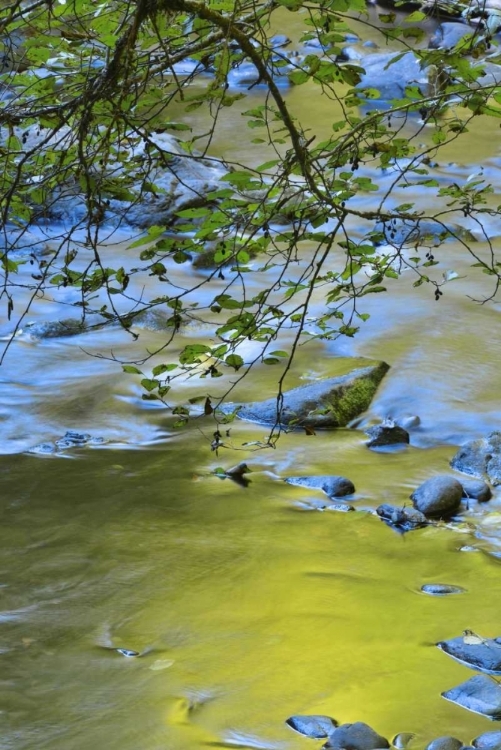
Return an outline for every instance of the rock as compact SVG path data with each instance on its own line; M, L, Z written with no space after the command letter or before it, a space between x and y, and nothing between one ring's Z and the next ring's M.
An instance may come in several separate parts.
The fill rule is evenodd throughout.
M348 512L355 511L354 506L348 503L342 502L337 502L329 504L325 507L325 510L341 512Z
M472 34L472 29L463 23L455 22L445 22L440 24L430 39L429 44L429 48L450 50L468 34Z
M307 737L316 739L325 738L338 726L338 722L334 719L330 717L321 715L296 715L287 719L285 723L293 730Z
M313 428L346 426L349 422L368 408L380 382L390 368L384 361L370 366L354 370L346 375L322 380L295 388L283 394L283 405L279 420L282 425L303 427L308 426ZM241 405L238 412L240 418L255 422L274 425L277 421L277 398L273 397L264 401ZM225 404L223 411L230 412L239 406L235 404Z
M428 524L428 520L424 514L412 507L398 507L387 504L382 504L375 510L378 516L389 525L398 530L405 532L424 526Z
M414 248L418 245L429 247L438 247L444 242L462 240L466 242L476 242L475 237L468 229L455 225L446 226L440 221L435 222L430 220L424 221L418 220L414 221L403 219L378 222L375 227L377 234L373 238L376 245L387 245L399 249L406 248Z
M443 693L442 697L475 713L483 715L493 720L501 720L501 686L493 679L484 675L478 675Z
M435 739L426 746L425 750L460 750L464 744L460 740L451 736L444 736Z
M323 747L327 750L339 750L343 749L356 750L377 750L390 747L387 739L379 735L368 725L362 722L357 722L352 724L344 724L335 729L329 737L328 741Z
M392 419L385 419L381 424L373 426L365 430L370 439L367 443L369 448L409 443L409 434L406 430L399 426Z
M472 741L472 745L479 750L501 750L501 731L497 729L496 731L488 732L482 734L477 737Z
M318 489L324 492L330 497L342 497L355 493L355 488L352 482L347 478L340 476L314 476L306 477L290 477L285 480L288 484L307 487L311 489Z
M458 661L474 669L490 674L501 674L501 638L491 639L481 637L469 631L465 631L464 635L437 643L437 647Z
M419 61L413 53L409 52L403 55L391 51L390 53L373 53L364 57L359 64L363 70L360 83L356 86L362 96L364 89L373 89L379 91L379 100L386 100L400 98L405 95L405 88L409 85L419 85L425 96L428 88L428 78L425 70L421 68Z
M414 733L408 732L403 732L396 735L393 739L391 744L398 750L405 750L410 743L416 736Z
M463 497L470 499L474 499L480 502L486 502L490 500L492 496L492 492L488 484L481 480L474 480L461 480L461 484L463 488Z
M491 433L488 437L468 442L460 448L450 462L452 467L461 472L481 478L486 478L495 486L501 483L501 432L496 431Z
M448 517L458 509L463 495L463 489L461 485L455 478L445 475L431 477L427 480L414 491L411 496L415 507L427 516L442 517Z
M63 437L57 439L52 443L42 443L29 448L26 452L37 454L54 454L61 453L70 448L80 447L86 445L101 445L105 443L104 437L94 437L86 433L78 433L74 431L67 431Z
M433 583L435 584L425 584L421 587L421 591L429 595L436 596L442 596L454 594L458 594L465 593L465 589L461 587L447 584Z

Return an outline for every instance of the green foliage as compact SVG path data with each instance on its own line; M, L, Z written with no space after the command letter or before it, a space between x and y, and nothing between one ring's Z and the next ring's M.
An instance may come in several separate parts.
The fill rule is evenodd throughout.
M300 338L353 337L369 315L358 306L366 295L383 293L407 269L413 274L413 286L429 284L437 301L442 294L443 278L432 275L436 252L450 234L442 215L471 217L481 225L483 214L500 210L492 205L492 187L480 177L448 185L432 166L441 149L461 136L474 116L501 117L501 89L479 85L491 43L492 20L487 19L482 33L467 34L452 50L422 50L424 9L399 17L395 11L379 15L383 33L396 52L386 65L389 76L411 51L428 74L428 84L409 80L398 97L384 103L378 86L363 87L363 64L344 62L340 56L353 16L369 23L364 0L324 0L308 5L302 0L280 0L275 4L215 0L202 4L189 0L138 0L136 4L115 0L97 6L92 0L25 5L18 0L0 9L0 23L7 62L0 82L13 94L0 102L1 202L1 225L19 232L5 235L1 258L3 296L10 319L15 291L27 285L16 243L31 226L77 212L73 224L55 241L52 256L31 259L33 301L46 290L77 290L82 316L92 312L138 336L134 326L142 314L162 311L168 362L150 362L150 351L122 370L138 378L146 399L164 401L176 378L197 374L202 378L223 378L221 394L257 362L288 368ZM243 126L235 137L275 150L270 157L232 164L210 155L218 118L252 91L252 105L241 106ZM96 227L127 218L131 207L170 204L173 209L128 243L129 263L113 263L113 253L100 240ZM323 96L340 104L344 117L334 116L330 135L321 141L303 127L279 81L303 88L304 96ZM181 163L202 164L201 151L221 172L207 192L179 205L172 200ZM269 28L289 14L305 9L302 42L318 38L322 51L293 55L269 42ZM190 261L206 275L193 279L193 289L182 289L172 281L173 268ZM233 73L249 63L255 67L255 82L234 91L229 82ZM211 332L202 340L178 342L186 324L210 324ZM408 185L429 193L429 213L401 197ZM491 247L491 256L472 260L499 285L500 266ZM396 236L403 221L418 230L410 245ZM189 407L175 407L175 426L182 426L192 416ZM291 350L271 349L278 335L292 334ZM224 422L231 420L209 404L203 414ZM259 354L250 360L242 348L248 342L259 345ZM245 282L249 273L262 277L258 293ZM144 279L154 279L155 292L147 297ZM196 126L198 109L211 124ZM435 231L421 232L425 222L434 222ZM418 116L427 120L426 139Z

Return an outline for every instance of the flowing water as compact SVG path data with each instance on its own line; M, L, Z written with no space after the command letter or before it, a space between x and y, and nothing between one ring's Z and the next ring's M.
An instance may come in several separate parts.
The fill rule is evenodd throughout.
M402 505L416 486L431 475L450 471L447 463L463 440L483 436L500 425L501 330L499 302L475 303L467 295L480 298L489 294L489 277L474 275L462 247L450 242L441 252L439 270L453 269L466 278L448 284L439 303L425 287L413 289L410 275L389 283L389 293L368 298L363 309L372 315L355 339L302 347L287 385L291 387L346 367L345 356L383 359L391 365L365 420L419 414L423 424L411 433L411 446L394 454L368 451L362 432L354 430L283 434L275 450L244 446L265 436L263 427L237 422L218 457L211 450L213 422L202 417L180 432L164 409L143 401L137 379L123 373L111 357L137 358L138 345L121 331L106 328L67 338L36 339L27 328L15 339L0 370L1 468L0 566L0 748L20 750L189 750L211 747L243 747L288 750L321 746L290 731L283 722L293 713L323 713L344 722L365 721L390 738L403 730L417 733L416 748L437 736L451 733L466 741L494 727L489 721L444 701L439 694L472 675L433 645L468 628L490 638L501 634L501 496L498 491L486 509L471 508L461 524L432 526L399 536L370 512L383 501ZM498 121L479 118L460 145L442 156L444 180L463 178L483 166L487 178L499 186ZM320 494L283 483L283 477L306 474L343 474L356 485L355 513L319 512ZM105 444L70 450L58 457L25 453L32 445L59 437L72 428L105 438ZM263 367L235 389L234 400L271 397L278 377L273 367ZM313 91L301 86L290 94L320 131L337 117ZM34 306L28 320L55 320L67 316L71 297ZM214 382L189 380L178 391L180 400L220 392L232 378ZM244 460L252 470L248 487L211 475L217 465L229 466ZM439 598L421 594L421 585L439 581L464 587L465 594ZM212 147L221 152L241 118L236 109L228 111ZM139 345L154 347L162 341L159 331L139 328ZM127 237L104 250L127 263ZM182 284L206 273L183 267L171 270ZM201 332L187 327L181 346ZM487 230L497 248L495 224ZM126 656L115 649L133 650L138 656ZM477 252L489 252L481 241ZM426 202L416 189L414 199Z

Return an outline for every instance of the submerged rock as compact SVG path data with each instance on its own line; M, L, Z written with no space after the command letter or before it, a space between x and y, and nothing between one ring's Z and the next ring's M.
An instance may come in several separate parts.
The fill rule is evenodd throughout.
M432 477L419 486L410 496L416 508L427 516L440 517L445 517L449 516L459 508L463 492L462 486L455 478L445 475Z
M468 442L460 448L450 462L452 467L461 472L481 478L487 478L493 485L497 485L501 483L501 432L495 430L488 437Z
M474 669L490 674L501 674L501 638L491 639L486 639L466 630L464 635L437 643L438 648L458 661Z
M105 439L101 437L95 437L85 433L80 433L73 431L67 431L64 436L52 442L42 443L29 448L27 451L29 453L45 455L61 453L70 448L81 447L85 445L101 445L105 443Z
M355 511L355 507L349 503L341 502L334 502L336 503L331 503L326 506L325 510L340 512L350 512Z
M494 720L501 720L501 686L493 679L484 675L478 675L441 694L446 699L475 713L480 714Z
M387 739L378 734L368 725L362 722L358 722L351 724L344 724L335 729L329 737L328 741L324 746L325 750L340 750L349 748L351 750L379 750L385 748L389 748L389 743Z
M281 413L277 415L277 397L240 406L238 416L243 419L264 424L275 424L278 420L282 425L293 427L329 428L346 426L349 422L368 408L384 375L388 372L389 367L384 361L373 365L355 370L345 375L326 379L298 387L284 393ZM225 404L224 411L232 411L237 408L237 404Z
M295 731L307 737L315 739L326 738L338 726L338 722L334 719L330 717L322 715L295 715L286 720L286 724Z
M444 596L448 595L465 593L465 589L461 587L448 584L432 583L434 584L425 584L421 587L421 591L429 595L436 596Z
M409 433L402 427L398 425L391 419L385 419L381 424L373 426L365 430L370 439L366 445L371 448L376 447L381 447L400 444L409 444Z
M342 497L355 493L355 488L351 480L341 476L307 476L303 477L290 477L285 480L288 484L307 487L311 489L318 489L324 492L330 497Z
M428 524L428 520L425 515L416 509L411 507L398 507L387 504L382 504L375 510L378 516L389 525L398 530L405 532L424 526Z
M459 750L463 747L463 743L458 739L454 737L450 736L444 736L435 739L426 746L425 750Z
M501 750L501 730L496 731L488 732L482 734L477 737L472 741L472 745L479 750Z
M416 736L414 733L408 732L401 732L396 735L390 744L398 750L405 750L410 743Z

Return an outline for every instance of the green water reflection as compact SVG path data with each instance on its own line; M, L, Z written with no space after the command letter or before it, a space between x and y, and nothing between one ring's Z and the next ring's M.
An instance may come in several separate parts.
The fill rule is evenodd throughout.
M91 747L118 749L202 748L213 744L297 748L311 744L282 725L291 713L323 712L345 721L365 720L387 735L401 731L417 731L424 740L450 731L466 740L491 726L489 722L443 701L439 693L468 677L470 671L447 658L432 644L468 628L490 635L499 634L500 563L482 552L459 552L470 535L433 527L401 537L369 513L299 512L294 503L313 494L277 481L276 474L303 472L302 435L287 435L274 454L257 453L250 459L255 473L247 489L206 474L216 465L209 449L186 436L155 451L84 450L74 460L13 456L4 458L0 555L2 606L0 615L2 747L86 750ZM371 453L349 432L336 441L328 435L318 439L316 473L330 466L334 473L351 456L345 470L357 485L357 507L368 509L382 501L404 499L418 470L412 450L398 456ZM418 593L422 583L438 581L462 585L467 594L439 599ZM449 448L426 452L429 470L441 470ZM140 658L124 658L112 646L140 651Z

